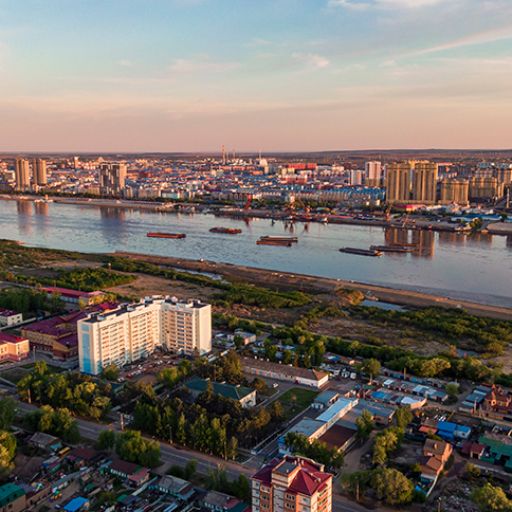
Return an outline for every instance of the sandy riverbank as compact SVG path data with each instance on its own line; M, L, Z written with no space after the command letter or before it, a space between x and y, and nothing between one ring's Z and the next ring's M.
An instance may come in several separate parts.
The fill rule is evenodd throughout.
M181 258L154 256L128 252L115 252L114 256L122 256L144 261L159 265L165 265L186 270L216 274L229 278L272 288L291 289L314 293L333 293L338 289L354 289L375 297L381 301L412 307L427 307L432 306L448 308L462 308L472 314L499 319L512 320L512 308L496 306L461 300L420 292L374 285L338 279L333 279L301 274L289 273L205 260L194 260Z

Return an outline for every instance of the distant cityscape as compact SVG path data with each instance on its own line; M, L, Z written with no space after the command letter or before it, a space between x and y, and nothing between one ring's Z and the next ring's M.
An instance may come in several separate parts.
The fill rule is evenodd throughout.
M354 206L376 206L387 204L400 208L466 207L477 204L488 206L509 206L509 191L512 180L512 164L510 160L496 161L480 161L468 158L464 161L441 162L422 160L390 161L366 161L362 165L355 161L323 163L277 158L249 158L223 152L220 158L211 157L183 160L171 158L131 158L120 162L91 157L66 159L25 158L5 159L0 163L0 189L4 192L50 194L143 200L216 201L264 200L289 202L294 200L333 203L344 203Z

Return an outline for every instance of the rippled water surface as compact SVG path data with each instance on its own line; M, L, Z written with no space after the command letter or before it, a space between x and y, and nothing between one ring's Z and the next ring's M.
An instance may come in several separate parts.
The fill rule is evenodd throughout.
M292 234L299 237L299 243L290 248L284 247L257 246L255 242L262 235L288 235L292 232L281 221L272 225L270 220L239 221L202 214L188 215L149 212L123 209L1 200L0 205L0 238L19 240L29 245L76 250L84 252L112 252L118 250L197 259L201 258L264 268L373 283L435 292L453 297L480 300L484 302L512 306L512 237L482 235L468 236L449 233L417 232L373 227L312 224L296 224ZM401 243L416 242L418 250L411 254L387 254L378 258L339 253L338 249L345 246L367 248L372 244ZM147 231L185 232L188 236L185 240L151 239L146 237ZM208 230L215 226L238 227L244 232L236 236L213 234Z

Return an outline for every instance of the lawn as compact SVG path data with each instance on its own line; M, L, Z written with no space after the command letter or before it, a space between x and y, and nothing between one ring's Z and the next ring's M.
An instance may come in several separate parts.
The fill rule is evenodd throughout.
M284 393L279 399L279 402L283 405L284 413L286 419L291 419L305 409L310 406L314 399L318 395L318 391L300 388L291 388Z

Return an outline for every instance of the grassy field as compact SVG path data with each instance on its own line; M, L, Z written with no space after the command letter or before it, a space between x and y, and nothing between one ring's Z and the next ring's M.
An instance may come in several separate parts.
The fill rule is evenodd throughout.
M291 388L284 393L279 399L279 401L283 407L285 418L289 420L311 405L315 397L318 395L318 391L300 388Z

